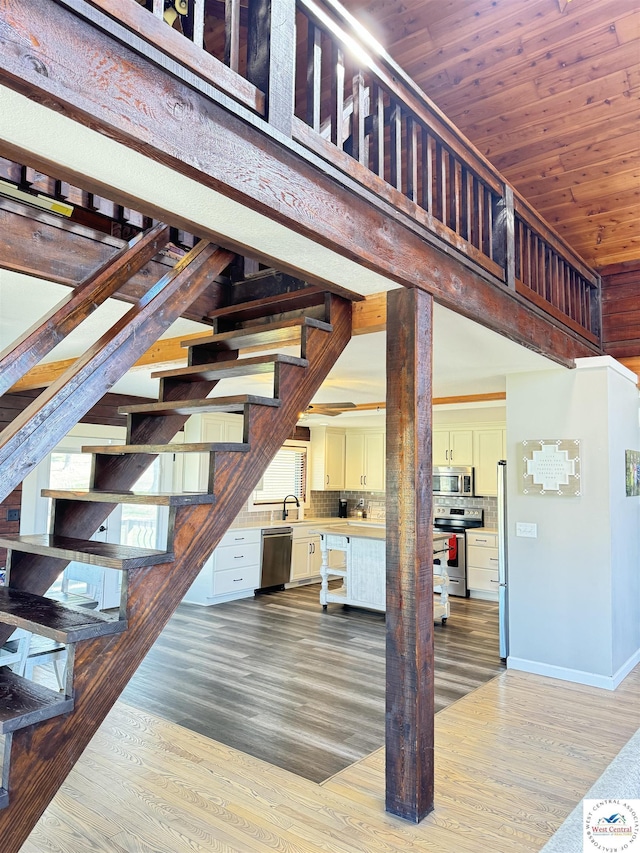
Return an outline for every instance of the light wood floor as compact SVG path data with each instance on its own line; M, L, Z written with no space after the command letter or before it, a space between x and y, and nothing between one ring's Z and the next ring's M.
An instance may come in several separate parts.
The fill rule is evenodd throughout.
M417 827L383 813L383 750L379 750L319 785L121 702L113 710L22 849L22 853L244 853L411 853L418 850L448 853L516 853L539 850L640 725L640 666L613 693L512 671L505 672L436 715L436 799L434 811Z

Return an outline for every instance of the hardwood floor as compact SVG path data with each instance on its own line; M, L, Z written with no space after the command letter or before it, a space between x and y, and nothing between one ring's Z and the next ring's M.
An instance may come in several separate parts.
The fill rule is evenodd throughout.
M435 810L419 825L412 825L384 813L384 752L380 749L320 786L119 701L21 850L25 853L296 853L537 853L640 725L640 665L612 692L508 670L437 715L435 720L436 750Z
M385 627L383 614L332 604L324 614L318 603L319 586L312 585L207 608L182 604L122 695L123 701L318 783L384 745ZM498 655L497 604L452 598L452 613L446 625L435 624L436 708L437 712L504 670Z

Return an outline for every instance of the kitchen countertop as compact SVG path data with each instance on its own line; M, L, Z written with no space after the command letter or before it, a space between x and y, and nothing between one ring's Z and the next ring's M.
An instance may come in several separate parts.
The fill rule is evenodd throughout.
M386 540L386 527L379 524L370 524L359 520L353 523L345 522L339 524L331 523L319 527L318 532L333 535L380 540ZM444 545L449 539L451 534L447 533L439 533L433 532L434 550L443 550L434 546L438 544Z
M470 528L468 532L477 533L482 533L498 535L498 530L493 528L487 527L479 527L477 528Z

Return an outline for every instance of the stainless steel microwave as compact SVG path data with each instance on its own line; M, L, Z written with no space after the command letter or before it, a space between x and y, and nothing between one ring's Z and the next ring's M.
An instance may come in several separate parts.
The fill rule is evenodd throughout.
M471 467L435 467L433 470L433 494L443 496L474 497L474 469Z

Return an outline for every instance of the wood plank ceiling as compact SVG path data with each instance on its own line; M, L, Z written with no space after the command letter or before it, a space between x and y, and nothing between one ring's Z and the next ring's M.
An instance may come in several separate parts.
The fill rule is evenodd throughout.
M589 263L598 268L640 258L640 6L637 0L342 0L345 6L374 33L386 49L467 136Z

